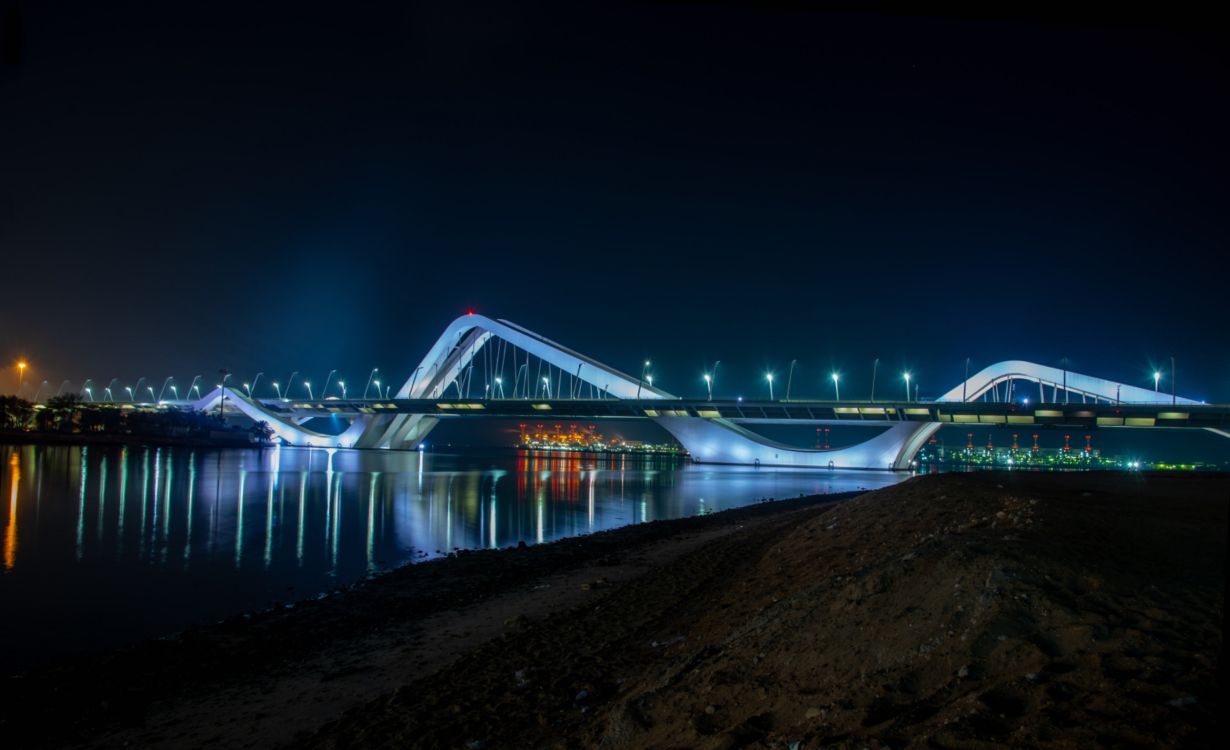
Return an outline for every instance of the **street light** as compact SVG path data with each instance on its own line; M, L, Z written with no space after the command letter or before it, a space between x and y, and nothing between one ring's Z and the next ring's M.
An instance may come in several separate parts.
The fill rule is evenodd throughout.
M636 397L638 399L640 398L641 390L642 383L644 382L646 376L646 372L651 363L649 360L644 360L643 366L640 379L638 382L638 387Z
M27 368L27 364L24 360L17 363L17 367L19 371L19 385L17 391L20 395L24 382L24 373Z
M870 400L874 403L876 375L877 376L879 359L875 357L873 364L873 372L871 384L871 389Z
M770 401L774 400L773 391L773 373L766 373L766 379L768 384L770 395Z
M92 403L93 401L92 392L92 388L88 387L85 387L84 390L86 392L87 396Z
M344 381L340 380L338 382L342 392L342 399L345 400L346 398L346 386Z
M249 382L244 382L243 385L247 394L247 398L251 399L251 386Z
M200 391L198 383L202 376L198 375L193 378L193 379L187 392L190 399L191 397L192 390L196 390L198 398L201 396Z
M835 400L840 402L839 385L839 374L835 372L831 375L835 390Z
M499 394L499 398L506 398L502 386L502 377L498 376L495 379L495 383Z
M790 400L791 389L793 376L793 372L797 363L797 359L791 361L788 377L787 388L785 399L786 401Z
M910 400L910 380L911 376L909 372L905 372L904 377L907 400L908 403Z
M326 380L322 389L322 399L325 399L327 396L327 392L332 376L336 373L335 369L329 371Z
M368 390L373 380L374 376L378 371L378 368L373 368L369 374L369 378L365 387L363 394L363 398L367 400ZM380 390L379 381L376 381L377 387L377 394L379 397Z
M125 390L126 390L129 396L130 402L134 402L133 392L133 388L128 386L125 386Z
M708 400L712 402L712 376L708 373L706 373L702 376L705 382L708 390Z
M315 400L311 389L311 385L309 381L305 380L304 382L304 386L307 391L309 396L309 400Z
M542 377L543 389L543 393L545 394L545 398L550 398L550 382L548 377L544 376Z
M156 402L157 400L152 386L147 385L146 388L150 395L151 403Z
M1159 395L1159 387L1161 374L1160 371L1154 371L1153 376L1155 383L1155 395Z
M174 398L178 401L178 393L177 386L171 385L170 387L173 393ZM110 390L108 387L107 391L110 392Z
M282 400L282 396L279 381L273 381L272 384L275 389L276 397L277 395L278 400Z

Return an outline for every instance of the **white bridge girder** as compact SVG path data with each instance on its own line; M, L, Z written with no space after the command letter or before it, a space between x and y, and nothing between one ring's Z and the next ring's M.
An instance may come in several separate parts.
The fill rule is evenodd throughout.
M914 455L941 426L938 422L888 422L887 429L860 444L834 449L811 449L788 446L755 433L728 419L686 416L651 417L678 440L697 462L832 468L899 470L909 468ZM673 399L677 397L509 322L472 314L455 319L431 347L413 374L395 394L398 399L431 399L447 397L446 390L459 382L481 348L494 337L550 365L606 395L621 399ZM268 423L278 438L291 445L344 448L415 448L440 420L428 414L358 415L341 434L331 435L313 431L228 388L218 388L193 404L196 410L214 409L224 395L236 409L255 420ZM1150 390L1020 360L1010 360L990 365L936 400L943 402L974 401L1006 381L1025 380L1102 400L1120 403L1155 403L1172 400ZM1197 404L1191 399L1175 398L1177 404Z

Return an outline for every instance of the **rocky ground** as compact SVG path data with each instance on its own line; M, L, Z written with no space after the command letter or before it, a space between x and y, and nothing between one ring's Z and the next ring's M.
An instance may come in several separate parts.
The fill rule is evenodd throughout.
M300 745L314 747L664 747L1218 747L1219 681L1230 477L987 473L925 477L839 503L816 499L771 503L701 518L650 524L529 549L476 553L407 568L337 595L9 681L0 697L0 731L21 746L155 747Z

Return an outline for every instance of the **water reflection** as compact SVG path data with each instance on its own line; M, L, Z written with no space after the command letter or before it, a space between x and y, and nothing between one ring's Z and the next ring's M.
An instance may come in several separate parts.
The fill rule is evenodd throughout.
M880 486L899 479L884 473L863 474L684 465L671 457L514 452L462 455L293 449L222 451L158 448L0 446L0 456L9 465L1 488L7 499L0 597L10 614L0 624L0 671L9 671L52 656L172 632L189 624L305 596L410 561L425 559L458 548L500 547L598 531L631 523L711 512L759 500Z
M19 457L15 451L9 458L10 471L9 514L5 528L4 565L6 572L14 567L17 549L17 537L18 489L20 478L20 462Z

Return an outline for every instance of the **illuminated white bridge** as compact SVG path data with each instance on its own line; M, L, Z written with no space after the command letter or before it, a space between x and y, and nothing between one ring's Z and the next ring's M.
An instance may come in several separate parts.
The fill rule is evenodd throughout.
M344 448L416 448L441 419L468 417L512 417L537 419L648 418L667 429L698 462L869 469L907 469L918 451L943 423L1093 427L1202 427L1230 437L1230 407L1202 404L1186 398L1160 399L1155 391L1024 361L1006 361L987 367L933 402L802 401L732 402L680 398L511 323L473 314L459 317L448 326L407 381L392 398L327 400L253 399L232 388L217 388L196 402L177 402L203 412L224 406L270 426L276 437L291 445ZM859 444L835 449L809 449L784 445L751 431L744 425L800 423L856 424L881 428L879 434ZM320 417L347 420L349 425L335 435L313 430L306 423ZM1030 407L1012 401L1012 388L1038 388L1038 403ZM483 393L471 398L477 369ZM994 401L977 401L994 393Z

